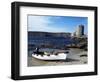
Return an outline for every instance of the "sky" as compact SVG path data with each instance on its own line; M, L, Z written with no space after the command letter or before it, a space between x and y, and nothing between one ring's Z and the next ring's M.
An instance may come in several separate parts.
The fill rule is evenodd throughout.
M86 17L79 17L65 16L49 16L35 15L28 15L28 31L35 31L50 32L68 32L72 33L75 32L75 31L79 24L80 26L80 24L84 25L85 29L84 27L85 34L87 34L88 20L88 18Z

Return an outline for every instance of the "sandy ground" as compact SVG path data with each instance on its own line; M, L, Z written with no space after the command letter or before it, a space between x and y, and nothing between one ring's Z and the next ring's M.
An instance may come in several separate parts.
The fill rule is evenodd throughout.
M28 55L28 66L48 66L61 65L68 65L81 64L87 64L88 62L87 63L88 58L87 55L87 51L85 51L81 49L72 49L74 48L70 49L67 59L63 61L64 60L58 61L48 61L40 60L35 58L30 55L29 57ZM85 54L87 56L81 56Z

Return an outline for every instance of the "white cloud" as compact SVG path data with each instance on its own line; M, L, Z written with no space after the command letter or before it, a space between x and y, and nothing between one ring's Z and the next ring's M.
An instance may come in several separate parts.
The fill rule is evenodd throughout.
M50 19L50 17L38 16L29 16L28 21L28 30L31 31L37 30L37 31L41 30L40 31L45 29L48 28L48 24L52 23Z
M53 20L52 17L42 16L29 16L28 19L28 31L41 31L54 32L65 32L65 29L62 29L62 27L58 29L57 27L53 26L54 22L55 21L51 21ZM59 19L59 17L56 17L56 19Z

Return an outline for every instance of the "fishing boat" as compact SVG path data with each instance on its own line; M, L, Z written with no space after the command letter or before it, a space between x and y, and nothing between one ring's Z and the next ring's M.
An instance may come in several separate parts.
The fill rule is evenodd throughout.
M32 53L32 57L37 58L35 59L46 60L66 60L66 59L68 55L68 53L62 52L54 54L56 53L54 53L50 54L52 53L44 52L40 52L39 49L35 49L38 51Z

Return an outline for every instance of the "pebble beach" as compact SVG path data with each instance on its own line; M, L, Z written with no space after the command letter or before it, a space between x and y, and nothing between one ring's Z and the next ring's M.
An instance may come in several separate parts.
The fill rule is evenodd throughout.
M85 51L82 49L75 48L71 48L69 51L69 53L66 59L66 60L52 61L43 60L37 59L31 56L31 53L28 54L28 64L27 62L28 66L28 67L35 66L49 66L62 65L72 65L83 64L87 64L88 62L88 56L87 51Z

